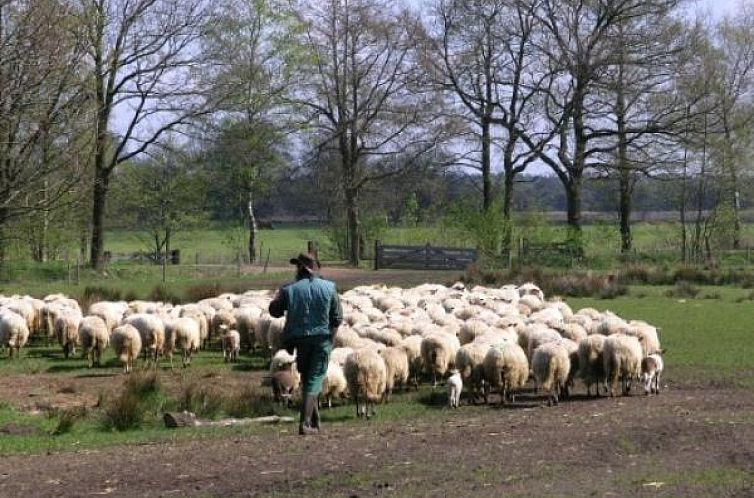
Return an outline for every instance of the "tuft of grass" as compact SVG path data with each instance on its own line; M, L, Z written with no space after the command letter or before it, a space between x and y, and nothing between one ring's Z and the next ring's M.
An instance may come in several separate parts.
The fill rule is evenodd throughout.
M74 408L58 411L57 415L58 419L58 424L51 434L54 436L58 436L70 433L73 429L76 423L87 416L87 411L83 406Z
M202 418L216 418L222 413L226 400L222 391L218 388L212 385L205 385L196 383L192 383L185 387L180 396L178 407L178 411L188 411L193 413Z
M145 418L146 409L140 398L133 393L126 390L119 395L108 402L105 408L102 421L103 427L107 430L112 430L123 431L140 428Z

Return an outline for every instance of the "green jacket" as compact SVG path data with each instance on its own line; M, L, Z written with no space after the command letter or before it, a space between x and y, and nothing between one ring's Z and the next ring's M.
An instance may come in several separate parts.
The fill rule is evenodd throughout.
M270 304L269 311L273 317L281 317L287 310L286 321L283 332L283 342L303 337L311 336L330 335L341 323L343 319L343 314L336 288L334 283L316 276L302 278L283 287Z

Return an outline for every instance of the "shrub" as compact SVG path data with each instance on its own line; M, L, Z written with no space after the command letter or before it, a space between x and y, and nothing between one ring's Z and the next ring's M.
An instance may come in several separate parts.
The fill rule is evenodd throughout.
M133 394L142 400L159 392L161 387L159 375L154 371L149 371L145 372L134 372L130 375L128 377L124 385L125 391Z
M156 285L148 296L149 300L175 304L182 302L181 297L169 290L166 286L162 285Z
M102 422L105 429L122 431L139 428L142 424L145 417L146 409L141 400L137 395L132 392L125 390L118 396L110 400L107 404L105 408Z
M86 414L86 409L83 407L77 407L65 410L59 410L57 414L59 418L56 428L53 430L52 435L60 435L68 433L72 430L78 420L82 419Z
M246 417L269 416L283 413L285 410L275 403L270 390L248 386L239 392L232 394L226 398L224 410L228 416L241 418Z
M666 296L673 298L695 298L699 294L700 290L699 288L688 282L684 281L678 281L674 287L666 291Z
M189 287L185 293L185 300L188 302L197 302L201 300L218 296L224 292L223 286L220 283L216 282L211 284L200 284Z

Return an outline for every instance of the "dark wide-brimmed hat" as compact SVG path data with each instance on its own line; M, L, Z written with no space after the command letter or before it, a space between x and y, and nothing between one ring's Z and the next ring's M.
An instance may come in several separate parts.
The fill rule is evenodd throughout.
M289 263L301 266L311 272L315 272L319 270L320 266L319 262L317 258L314 254L310 253L301 253L295 258L290 259Z

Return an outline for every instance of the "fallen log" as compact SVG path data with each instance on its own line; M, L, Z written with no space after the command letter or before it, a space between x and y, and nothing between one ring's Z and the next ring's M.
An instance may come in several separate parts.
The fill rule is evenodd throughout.
M274 424L281 423L290 423L295 421L294 417L284 416L268 416L252 418L230 418L213 421L198 419L194 413L185 411L183 412L166 412L163 417L166 428L197 427L227 427L260 423Z

